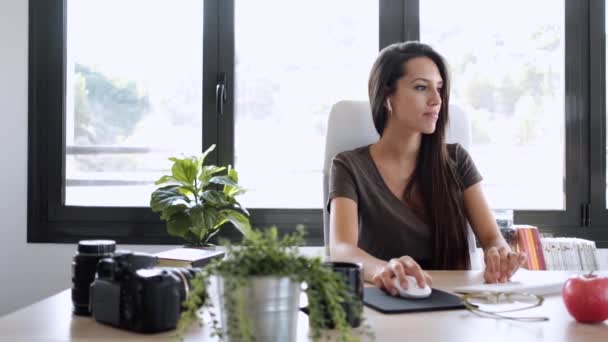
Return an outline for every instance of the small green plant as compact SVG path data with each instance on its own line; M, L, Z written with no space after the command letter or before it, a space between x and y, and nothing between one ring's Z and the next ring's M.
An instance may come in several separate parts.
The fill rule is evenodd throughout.
M358 303L341 277L323 264L320 258L310 258L299 255L298 246L302 245L304 233L302 229L279 239L276 227L264 231L254 231L244 238L240 246L233 246L228 242L223 243L227 251L227 257L223 260L216 260L206 267L203 272L193 279L190 293L183 305L184 309L178 324L179 337L191 325L196 322L202 323L197 313L200 307L208 308L212 306L209 299L210 276L215 275L223 278L226 290L218 295L225 297L225 306L222 310L227 310L229 325L222 330L217 319L213 316L213 333L223 339L226 332L233 341L254 341L251 320L247 313L242 292L236 290L241 286L247 286L253 277L262 276L288 277L296 282L306 284L311 337L316 341L320 339L323 330L328 324L326 314L338 331L340 341L354 341L359 339L353 335L342 303Z
M172 174L163 176L155 183L158 187L151 195L150 205L152 210L160 213L160 218L166 222L167 230L170 235L181 237L186 240L189 244L197 246L206 246L210 245L209 241L226 223L231 222L244 236L251 231L247 210L234 198L246 191L238 185L238 175L235 169L229 166L204 165L205 158L215 148L214 144L199 157L169 158L173 163L171 170Z

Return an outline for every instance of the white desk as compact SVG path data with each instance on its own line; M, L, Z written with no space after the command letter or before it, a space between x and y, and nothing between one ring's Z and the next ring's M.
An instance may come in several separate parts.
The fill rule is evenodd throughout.
M386 315L365 307L364 315L375 334L376 341L484 341L507 341L511 342L540 341L567 341L604 342L608 341L608 321L600 324L590 325L577 323L568 314L560 296L548 296L543 306L525 312L530 315L539 315L551 317L549 321L528 323L481 318L465 310ZM174 341L172 332L150 335L145 335L133 333L97 323L91 318L72 316L70 291L66 290L53 296L8 315L0 318L0 340L13 342L22 341L88 341ZM478 271L430 271L433 278L433 287L449 291L453 287L478 283L482 282L482 273ZM539 278L566 278L570 272L539 271L533 272L518 273L518 280L524 281ZM209 326L193 328L186 337L186 341L212 341L208 336ZM298 322L298 341L307 341L308 321L307 316L301 312ZM364 336L363 341L370 340Z

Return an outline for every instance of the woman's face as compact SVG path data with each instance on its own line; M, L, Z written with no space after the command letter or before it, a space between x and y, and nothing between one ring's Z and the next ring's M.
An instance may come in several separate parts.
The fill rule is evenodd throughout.
M440 95L443 84L443 80L436 64L429 57L416 57L406 62L405 67L405 75L400 78L397 82L395 92L388 97L392 108L392 112L389 116L389 124L395 124L404 129L409 131L430 134L435 131L442 100Z

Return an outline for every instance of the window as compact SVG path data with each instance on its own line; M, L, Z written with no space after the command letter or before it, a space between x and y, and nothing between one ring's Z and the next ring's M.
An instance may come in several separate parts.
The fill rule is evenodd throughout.
M180 243L166 235L164 223L147 207L154 180L169 170L168 156L199 153L212 144L217 145L212 162L235 165L244 186L252 190L241 199L252 215L252 225L260 227L276 225L285 232L302 223L308 227L308 244L322 245L322 210L321 167L326 117L332 104L342 99L367 99L367 76L379 48L398 41L419 39L436 47L448 60L453 75L452 102L467 112L473 123L473 145L470 151L484 176L487 193L493 207L515 209L515 222L539 225L543 232L594 239L600 246L608 245L606 102L605 1L497 1L489 5L482 1L413 0L393 1L301 1L297 2L232 0L132 1L30 0L30 12L28 242L70 242L93 237L115 238L120 243ZM226 87L226 102L216 99L216 86Z
M373 1L326 1L322 0L290 2L278 0L254 1L235 1L235 132L234 137L236 169L240 172L240 181L250 189L241 199L247 208L320 208L322 196L322 165L325 140L327 116L333 104L344 99L367 99L367 76L378 51L379 42L378 25L378 3ZM259 11L274 14L265 20L260 20Z
M73 0L32 0L30 4L30 167L28 227L28 241L60 242L100 236L117 239L121 243L169 243L178 241L166 236L164 225L148 207L154 181L167 172L170 164L167 158L174 155L199 153L212 144L218 145L210 159L215 163L236 165L242 183L252 190L241 200L250 210L254 226L278 225L280 229L290 229L303 222L308 228L309 243L322 244L321 163L325 131L325 119L333 102L346 98L365 99L367 74L383 40L391 40L389 33L402 26L402 17L386 16L401 9L396 2L306 1L286 5L281 1L186 0L176 3L165 0L95 1ZM221 82L228 95L222 110L218 112L215 89ZM291 192L284 191L287 182L301 186ZM295 138L282 144L275 144L287 136Z
M454 2L438 0L431 0L420 3L420 39L440 49L449 63L453 78L450 102L469 114L472 128L472 144L470 153L484 178L484 189L493 208L532 210L562 210L566 209L564 140L565 114L565 29L564 1L547 0L530 2L526 0L494 2L471 0ZM517 25L513 25L513 18L517 18ZM469 15L471 20L462 20Z
M65 206L89 206L147 207L156 180L169 171L167 157L180 154L193 155L202 147L202 104L203 2L196 0L174 2L162 1L93 1L71 0L66 2L67 10L65 89ZM146 15L139 15L144 7ZM166 21L171 25L157 25ZM137 25L132 24L137 17ZM107 26L110 17L112 24Z

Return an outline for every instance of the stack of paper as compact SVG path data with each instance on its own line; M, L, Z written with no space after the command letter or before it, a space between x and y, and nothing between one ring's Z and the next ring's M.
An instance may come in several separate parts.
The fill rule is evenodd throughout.
M505 283L495 283L491 284L483 283L482 277L479 284L469 285L456 287L452 289L456 293L475 293L479 292L500 293L510 292L523 293L527 293L539 295L545 295L560 294L562 290L563 286L567 279L576 274L568 272L549 272L529 271L525 269L519 269L512 278L512 281Z
M453 289L454 292L461 293L477 293L481 292L488 293L505 293L509 292L522 293L526 293L538 295L544 295L557 294L561 293L565 280L561 280L557 281L551 281L540 283L525 283L517 281L509 282L505 283L481 284L458 287Z

